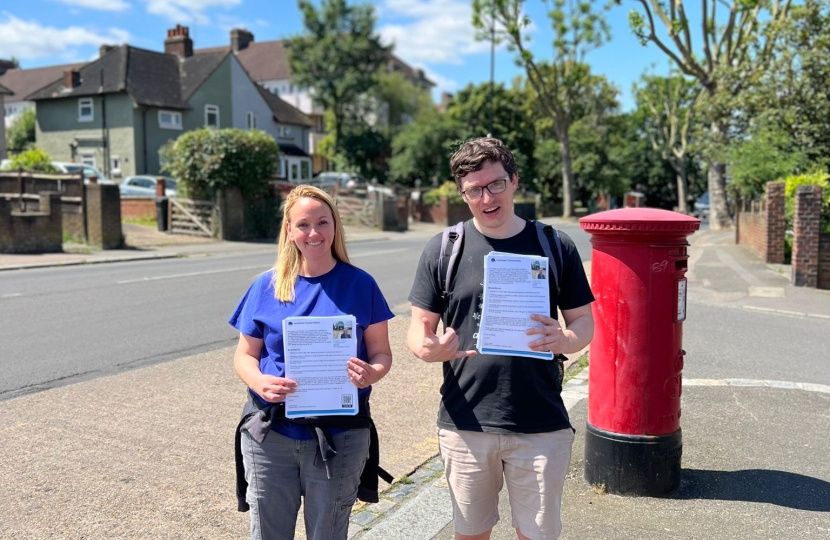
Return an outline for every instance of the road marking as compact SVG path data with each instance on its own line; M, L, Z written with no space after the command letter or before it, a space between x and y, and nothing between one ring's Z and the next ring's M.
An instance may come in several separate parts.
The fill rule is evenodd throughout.
M830 315L826 315L820 314L799 312L761 307L743 305L742 308L746 310L775 315L799 318L816 318L826 320L830 320Z
M714 387L760 387L790 390L799 390L826 394L830 394L830 385L801 382L734 378L734 379L684 379L681 384L685 387L697 386ZM561 395L568 412L577 404L588 396L588 367L564 385Z
M0 295L0 298L13 298L22 296L22 293L10 293L8 294Z
M412 251L408 248L399 248L397 249L381 250L377 251L373 251L362 253L352 253L351 258L367 257L374 256L385 255L403 252Z
M226 269L196 272L151 277L146 277L137 279L117 281L117 284L128 284L146 282L170 279L175 279L198 276L233 272L250 270L255 269L264 269L263 265L252 265L254 266L238 267Z

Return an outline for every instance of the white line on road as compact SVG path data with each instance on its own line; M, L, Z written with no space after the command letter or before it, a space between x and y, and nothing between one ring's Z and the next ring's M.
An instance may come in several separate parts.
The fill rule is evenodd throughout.
M128 284L145 282L169 279L174 279L197 276L225 273L258 269L262 270L264 269L263 265L252 265L254 266L238 267L225 269L206 271L186 273L161 276L139 278L139 279L126 280L118 281L117 284Z
M745 305L741 307L746 310L782 316L797 318L817 318L826 320L830 320L830 316L821 314L798 312L792 311Z
M412 250L409 248L399 248L397 249L382 250L362 253L354 253L349 257L353 258L366 257L384 255L410 251Z
M8 294L0 295L0 298L11 298L18 297L22 296L22 293L10 293Z

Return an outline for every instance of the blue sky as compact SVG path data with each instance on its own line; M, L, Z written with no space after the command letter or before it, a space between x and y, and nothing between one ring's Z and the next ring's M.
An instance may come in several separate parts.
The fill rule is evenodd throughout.
M162 50L167 29L178 23L188 26L196 48L229 44L229 29L242 26L253 32L258 42L288 37L301 31L301 19L294 0L0 0L0 58L17 57L24 68L89 60L96 57L101 43L126 43L147 49ZM470 18L470 0L372 0L378 15L377 30L385 40L396 43L395 53L412 65L424 68L428 76L437 83L436 98L443 89L452 92L469 84L490 81L490 43L475 41ZM608 13L613 39L602 48L591 52L587 58L596 73L603 74L619 88L624 108L632 107L631 86L647 68L660 73L668 71L668 61L654 46L642 47L632 35L626 18L636 2L626 0ZM533 49L537 54L550 56L549 22L545 15L547 2L540 0L526 0L526 11L533 21ZM496 80L508 83L522 71L514 65L513 54L500 47L496 54Z

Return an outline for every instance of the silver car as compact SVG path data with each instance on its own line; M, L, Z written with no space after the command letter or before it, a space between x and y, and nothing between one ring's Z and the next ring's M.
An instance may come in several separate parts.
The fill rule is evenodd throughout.
M150 196L155 197L157 192L157 177L140 175L138 176L128 176L119 186L121 196ZM165 196L170 197L177 197L177 181L172 178L165 178Z

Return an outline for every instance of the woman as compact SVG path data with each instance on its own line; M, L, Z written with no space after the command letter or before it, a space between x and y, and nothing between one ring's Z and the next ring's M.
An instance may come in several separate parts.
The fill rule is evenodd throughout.
M228 322L241 332L234 360L235 371L249 389L249 397L237 433L237 494L241 511L251 510L251 538L256 540L293 539L301 496L304 500L304 517L308 540L338 540L347 538L348 521L372 442L377 441L369 415L368 398L372 385L388 374L392 361L386 321L394 317L373 278L349 263L342 225L332 199L318 188L302 185L290 192L283 208L283 226L279 241L279 256L275 267L257 278ZM358 389L360 412L356 417L337 416L286 420L284 410L286 396L296 391L297 383L284 377L282 319L291 316L354 315L358 356L347 361L347 376ZM374 470L374 501L377 496L377 474Z

